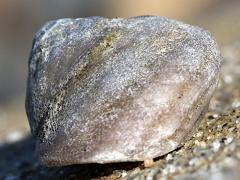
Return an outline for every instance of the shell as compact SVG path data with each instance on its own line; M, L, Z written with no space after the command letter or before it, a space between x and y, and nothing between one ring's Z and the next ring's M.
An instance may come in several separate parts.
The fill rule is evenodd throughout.
M26 103L26 109L32 133L36 137L37 151L41 162L48 166L55 166L88 163L105 163L129 161L141 161L154 158L165 154L179 147L193 132L207 108L210 99L217 85L221 60L221 56L216 43L211 34L203 29L165 18L153 16L142 16L124 19L108 19L101 17L94 17L74 19L62 19L49 22L43 26L35 36L29 62L29 72Z

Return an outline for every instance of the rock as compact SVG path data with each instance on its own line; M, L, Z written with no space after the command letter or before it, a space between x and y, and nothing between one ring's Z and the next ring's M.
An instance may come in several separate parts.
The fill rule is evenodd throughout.
M208 31L165 18L150 16L143 16L125 19L108 19L100 17L94 17L75 19L64 19L48 22L36 35L33 45L29 62L29 69L26 108L32 132L36 138L37 150L42 163L49 166L90 163L103 163L133 161L141 161L154 158L165 154L177 148L191 135L208 106L209 101L217 85L221 60L221 56L216 43Z

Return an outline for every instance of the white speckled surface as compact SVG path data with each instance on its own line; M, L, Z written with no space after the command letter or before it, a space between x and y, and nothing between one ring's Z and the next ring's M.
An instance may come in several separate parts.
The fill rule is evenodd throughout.
M101 163L128 161L143 161L144 159L157 157L175 149L192 133L201 115L207 107L218 80L221 57L216 43L208 31L165 18L148 16L125 19L115 19L111 20L99 17L93 17L82 19L64 19L50 22L37 33L29 63L29 75L27 99L27 111L33 134L37 137L37 146L41 161L47 165L61 165L96 162Z

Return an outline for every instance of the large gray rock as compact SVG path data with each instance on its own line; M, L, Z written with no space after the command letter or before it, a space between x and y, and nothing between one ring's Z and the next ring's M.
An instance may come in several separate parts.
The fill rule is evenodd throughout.
M31 129L37 140L37 148L40 159L45 165L65 165L79 163L103 163L129 161L141 161L157 157L176 149L185 139L191 135L206 109L213 92L217 85L221 58L217 45L210 33L202 29L164 18L158 17L145 16L125 19L108 19L100 17L95 17L75 19L63 19L49 22L36 34L29 62L29 72L26 107Z

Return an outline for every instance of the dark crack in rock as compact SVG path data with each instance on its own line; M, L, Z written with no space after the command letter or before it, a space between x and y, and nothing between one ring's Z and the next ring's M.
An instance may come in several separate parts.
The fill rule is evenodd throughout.
M192 135L207 107L211 97L217 85L221 61L221 57L216 43L211 34L203 29L160 17L147 16L124 19L108 19L100 17L94 17L74 19L63 19L49 22L36 34L29 62L29 71L26 106L28 116L32 132L37 140L37 148L40 160L44 164L50 166L89 163L103 163L133 161L141 161L161 156L177 148Z

